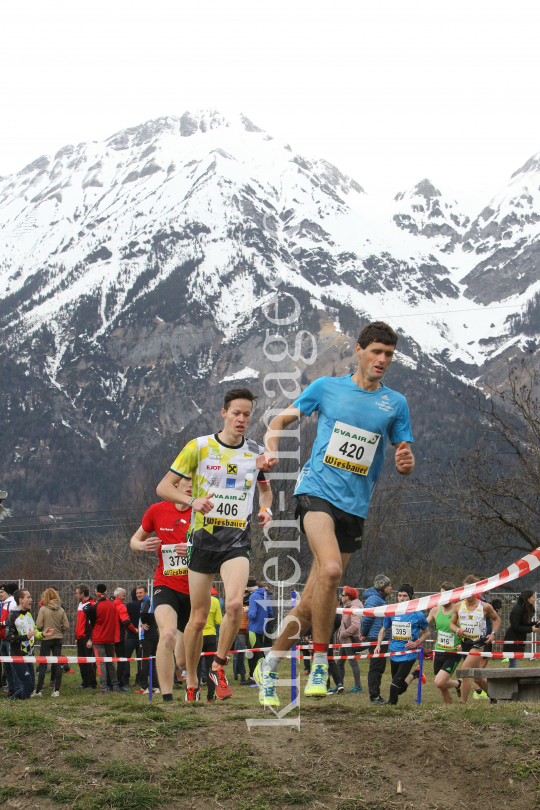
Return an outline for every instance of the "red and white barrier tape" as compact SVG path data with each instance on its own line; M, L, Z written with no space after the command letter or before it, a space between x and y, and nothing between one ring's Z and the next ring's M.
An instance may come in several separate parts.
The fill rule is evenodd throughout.
M54 664L58 663L62 664L66 663L70 664L85 663L134 662L146 660L151 660L147 658L106 657L87 657L65 656L0 656L0 662L5 663L49 663ZM155 655L150 657L155 660Z
M540 548L537 548L498 574L473 584L403 602L371 608L336 608L336 613L340 614L379 617L401 615L417 611L429 610L433 607L449 604L469 597L476 596L512 581L530 573L540 566Z

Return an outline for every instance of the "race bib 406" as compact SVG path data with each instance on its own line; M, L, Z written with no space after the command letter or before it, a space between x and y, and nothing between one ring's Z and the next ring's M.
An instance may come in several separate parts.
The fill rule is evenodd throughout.
M336 421L325 454L323 463L331 466L361 475L367 475L372 462L380 439L380 435Z

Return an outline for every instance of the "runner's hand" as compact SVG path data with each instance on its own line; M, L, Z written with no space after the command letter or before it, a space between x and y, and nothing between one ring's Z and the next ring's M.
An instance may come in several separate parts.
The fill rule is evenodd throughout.
M419 645L419 643L415 640L408 640L405 645L406 649L416 649Z
M32 629L29 629L27 633L27 638L30 639L36 635L36 631Z
M259 524L261 527L265 527L272 523L272 518L266 510L262 510L258 512Z
M45 636L51 636L54 632L54 628L52 627L46 629L43 634Z
M493 632L486 637L486 641L489 643L493 643L495 640L495 635Z
M414 457L406 442L402 442L396 449L395 460L396 467L399 473L404 474L408 474L412 472L414 468Z
M179 543L175 545L175 552L180 556L185 557L187 552L187 543L183 542L184 543Z
M208 495L197 499L193 502L192 507L193 511L198 512L204 515L211 511L215 507L211 499L215 493L209 493Z
M153 552L157 550L161 544L161 540L157 537L148 537L144 542L145 552Z
M381 649L380 645L377 645L374 650L374 653L372 653L376 655L380 654Z
M458 628L456 631L456 636L457 634L460 638L463 636L464 632L465 631L461 628Z
M93 643L91 639L88 639L86 643L86 647L89 649L91 649L93 645Z
M256 465L257 469L267 472L278 464L278 453L275 451L266 451L263 454L258 456L256 460Z

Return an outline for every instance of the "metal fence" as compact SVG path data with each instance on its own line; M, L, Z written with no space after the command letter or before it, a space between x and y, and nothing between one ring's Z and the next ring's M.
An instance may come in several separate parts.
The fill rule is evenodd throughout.
M64 636L64 642L65 646L75 645L75 629L78 604L75 594L76 583L71 580L19 580L19 586L30 591L34 601L33 616L37 618L38 608L38 603L44 590L51 587L58 591L63 606L68 618L70 629ZM274 608L274 614L278 619L280 625L290 609L293 598L292 594L301 595L305 586L302 582L291 585L281 582L274 586L268 586L270 597L275 601ZM496 597L501 599L503 605L498 612L501 619L500 629L496 635L496 639L503 639L505 631L510 623L510 612L520 593L491 591L488 596L490 602ZM102 582L107 585L110 596L117 587L125 588L129 602L131 591L141 581L127 580L109 580L103 579ZM223 582L218 579L213 584L221 598L225 597ZM397 591L392 591L388 599L389 604L397 601ZM537 616L540 616L540 593L536 593L536 604ZM153 580L148 580L146 584L150 595L152 595ZM429 596L429 592L416 592L415 597ZM358 588L360 600L365 589ZM436 634L432 626L431 638L435 638ZM337 600L341 591L341 587L335 596ZM503 649L498 644L497 649Z

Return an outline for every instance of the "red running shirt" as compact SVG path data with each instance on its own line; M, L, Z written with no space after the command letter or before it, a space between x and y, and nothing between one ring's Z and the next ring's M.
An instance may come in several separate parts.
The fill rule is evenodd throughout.
M158 551L159 560L154 577L154 586L162 585L183 593L189 593L189 589L187 569L187 559L176 554L174 548L175 544L186 542L186 533L189 528L191 519L191 508L180 512L172 502L164 501L152 505L145 513L142 520L142 528L147 533L154 532L161 541Z

